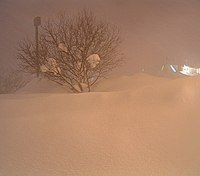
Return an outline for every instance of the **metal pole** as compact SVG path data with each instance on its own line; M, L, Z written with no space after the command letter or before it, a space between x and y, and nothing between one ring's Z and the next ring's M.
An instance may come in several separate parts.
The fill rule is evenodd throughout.
M39 54L39 42L38 38L39 40L39 35L38 28L41 24L41 18L39 17L35 17L34 19L35 33L35 40L36 44L35 42L36 48L36 62L37 68L36 73L37 71L37 77L39 77L40 69Z
M38 46L38 26L35 26L35 35L36 49L36 57L37 61L36 59L37 67L37 77L39 77L39 59Z

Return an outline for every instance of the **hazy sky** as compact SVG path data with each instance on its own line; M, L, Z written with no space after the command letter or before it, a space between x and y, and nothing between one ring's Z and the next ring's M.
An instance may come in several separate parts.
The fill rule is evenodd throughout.
M127 58L127 62L121 70L124 74L128 73L131 74L137 71L143 67L151 67L157 68L164 62L166 57L175 62L183 63L186 59L192 64L196 64L200 65L200 0L0 0L0 65L6 65L16 63L15 50L18 41L27 35L30 36L34 34L34 30L32 22L33 17L38 15L44 18L51 16L55 13L65 10L71 12L83 8L90 8L101 18L105 18L106 20L119 26L122 32L123 46L123 50Z

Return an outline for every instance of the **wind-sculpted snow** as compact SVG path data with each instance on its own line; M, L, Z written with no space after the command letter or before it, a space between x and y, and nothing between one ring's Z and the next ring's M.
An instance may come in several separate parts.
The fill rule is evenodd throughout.
M200 141L199 137L200 133L199 127L200 123L200 110L199 106L200 102L200 78L182 78L171 80L167 80L143 75L139 76L141 81L135 79L138 86L133 86L134 80L131 84L131 90L123 90L115 92L98 92L78 94L58 94L60 93L3 95L0 96L0 139L1 143L0 148L0 175L7 176L36 176L87 176L91 175L96 176L131 176L135 175L150 176L169 176L173 175L180 176L196 176L200 175ZM116 83L110 83L111 86Z
M41 78L36 78L31 81L24 87L17 91L17 94L23 94L40 93L64 93L68 91L67 88L64 87L54 82L47 79Z

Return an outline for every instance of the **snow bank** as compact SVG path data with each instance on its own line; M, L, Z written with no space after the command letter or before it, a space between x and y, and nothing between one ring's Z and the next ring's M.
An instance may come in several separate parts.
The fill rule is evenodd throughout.
M148 75L146 74L140 73L132 76L124 76L111 78L104 80L95 86L94 91L105 92L119 91L130 90L138 89L139 88L150 85L154 85L161 84L165 82L168 82L170 79Z
M132 76L123 76L114 78L110 78L102 81L94 87L93 88L92 90L96 92L104 92L121 91L137 89L145 86L152 85L160 84L169 81L169 79L165 78L158 77L152 76L145 74L136 74ZM29 93L66 93L68 92L66 88L61 86L56 83L46 79L42 78L38 79L37 77L30 82L23 88L17 92L18 94Z
M67 89L52 81L42 78L35 78L30 82L27 85L21 89L17 91L17 94L22 94L26 93L24 94L31 93L66 93L67 91Z
M158 81L154 84L151 77L146 76L143 81L152 83L144 86L138 83L138 89L129 90L117 92L109 92L87 93L75 95L73 94L34 94L0 95L0 139L1 143L0 148L0 175L9 176L15 175L44 176L86 176L90 175L97 176L103 175L108 176L127 176L138 175L147 176L151 175L155 176L166 175L187 176L189 175L196 176L200 174L200 142L199 138L200 132L199 128L200 122L199 116L200 112L199 103L200 105L200 78L185 78L173 80ZM134 85L129 82L129 87ZM117 82L109 83L115 85Z

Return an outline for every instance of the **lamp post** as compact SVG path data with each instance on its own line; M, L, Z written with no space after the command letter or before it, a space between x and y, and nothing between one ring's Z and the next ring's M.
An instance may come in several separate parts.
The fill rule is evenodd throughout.
M37 77L39 77L40 68L39 59L39 53L38 49L39 45L38 40L39 36L37 35L39 35L38 30L38 28L41 24L41 17L38 16L34 18L33 23L34 21L35 31L35 40L36 44L35 42L36 48L36 57L37 71Z

